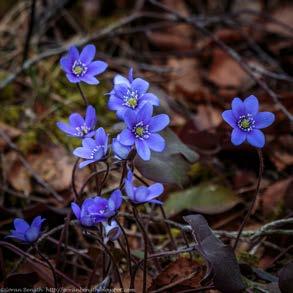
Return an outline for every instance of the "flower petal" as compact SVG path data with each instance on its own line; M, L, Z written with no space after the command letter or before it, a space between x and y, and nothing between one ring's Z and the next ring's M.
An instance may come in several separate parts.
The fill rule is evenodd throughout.
M91 149L83 147L79 147L77 148L73 151L73 153L74 155L79 157L82 158L87 159L91 159L92 153Z
M90 63L87 70L86 74L91 75L97 75L102 73L107 69L108 65L108 64L102 61L95 61L91 63Z
M134 79L131 85L133 89L137 91L139 94L140 95L145 94L149 87L149 83L146 81L140 78L135 78L137 79Z
M150 149L146 142L146 141L138 139L136 141L135 139L135 144L138 155L145 161L150 160L151 152L150 154Z
M114 208L115 210L119 209L122 203L122 194L120 190L118 189L113 192L112 192L111 196L109 200L112 200L114 203Z
M72 68L73 64L72 59L67 56L65 56L60 59L60 65L63 70L67 73L71 73L72 72Z
M16 218L14 221L14 225L15 229L17 232L21 232L24 233L30 226L25 220L20 218Z
M246 137L246 133L238 128L234 128L231 135L231 142L235 145L239 145L245 141Z
M96 123L96 112L95 108L91 105L88 105L86 111L85 120L85 124L91 129L93 129L95 127Z
M126 125L129 129L131 129L135 126L138 121L137 120L137 116L138 116L135 112L135 111L128 109L124 114L124 121Z
M77 133L75 128L66 123L61 122L57 122L56 124L59 129L65 133L71 136L76 136L76 132Z
M222 117L224 120L226 122L232 127L234 128L237 127L235 116L233 114L232 110L227 110L222 113Z
M158 114L160 115L153 116L150 121L149 124L149 128L150 132L156 132L160 131L166 127L170 122L170 119L168 115L164 114Z
M124 145L128 146L132 146L134 144L135 140L133 133L128 129L124 129L120 134L120 142Z
M147 200L149 193L148 188L144 186L139 186L141 187L136 188L134 197L134 201L138 203L145 203Z
M86 160L80 163L79 166L80 169L96 161L97 160L93 159L91 160Z
M150 119L152 118L153 110L153 106L149 103L145 103L142 107L137 113L137 122L141 122L140 121L144 122L144 124L149 124Z
M60 59L60 63L61 67L64 71L68 73L72 73L72 67L75 61L79 59L79 53L76 47L72 46L69 50L67 54Z
M87 45L82 49L82 50L79 58L81 62L87 65L93 60L95 56L96 50L95 46L91 44Z
M128 79L123 76L118 74L118 76L117 74L114 78L114 85L119 84L124 84L128 87L130 87L130 83Z
M237 97L233 99L232 104L232 111L236 119L239 119L239 117L245 114L246 114L245 111L245 107L243 101Z
M252 95L248 97L244 100L245 110L246 108L246 113L249 113L253 115L251 116L255 116L258 112L259 108L259 104L258 99L254 96Z
M127 195L130 200L134 200L134 193L133 186L131 182L129 180L125 179L124 182L124 188Z
M113 95L111 95L108 101L108 107L110 110L115 111L122 107L123 107L122 104L123 103L122 99L119 98Z
M72 83L79 83L80 82L80 78L75 76L71 73L67 73L66 76L68 80Z
M275 119L275 115L273 113L269 112L260 112L254 117L255 123L255 128L260 129L265 128L269 126L273 123Z
M88 84L95 85L99 84L99 82L95 77L90 75L86 73L84 76L80 77L80 80Z
M39 230L40 230L42 223L46 220L40 216L36 216L38 217L35 217L31 224L31 227L35 227Z
M262 148L265 144L265 137L262 131L261 131L257 129L253 129L252 131L247 134L247 139L248 143L255 147L260 148Z
M140 98L140 102L145 101L150 103L155 106L159 106L160 105L160 101L158 97L151 93L147 93L143 94Z
M113 137L112 145L112 149L116 157L118 157L120 159L126 159L130 151L131 147L129 146L125 146L120 143L118 139L114 138Z
M6 236L5 238L11 238L9 237L14 238L15 238L21 241L27 242L26 241L26 240L24 236L24 233L19 232L14 230L9 231L11 232L11 234Z
M162 194L164 190L164 186L160 183L157 183L153 184L148 187L149 191L149 197L153 199L153 198L158 196Z
M81 211L79 206L75 203L73 203L75 202L71 203L71 208L74 214L77 219L80 219L80 215Z
M104 146L106 141L108 140L108 136L105 131L104 128L101 127L97 129L95 137L95 142L96 140L97 145Z
M150 149L157 152L162 152L164 150L165 146L165 139L161 136L160 135L155 133L156 134L151 134L147 140L146 141Z
M95 148L97 145L96 146L96 141L94 139L90 138L86 138L82 140L82 143L83 147L90 149L90 150Z
M84 124L84 120L82 116L81 115L77 113L74 113L69 116L69 122L72 127L77 128L75 127L80 127Z

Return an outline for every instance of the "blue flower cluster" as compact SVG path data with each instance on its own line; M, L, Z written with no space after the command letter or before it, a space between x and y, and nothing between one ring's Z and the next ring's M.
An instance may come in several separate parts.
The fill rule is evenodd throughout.
M116 159L129 161L131 152L146 161L151 159L151 151L162 152L165 148L165 140L159 133L171 123L167 114L153 115L154 107L160 104L159 98L149 91L149 83L141 78L133 78L133 69L130 69L127 77L120 75L114 76L113 88L109 93L108 108L116 113L117 118L124 122L124 130L111 140L103 127L96 128L97 120L95 108L91 105L87 106L84 118L78 113L73 113L69 116L68 123L62 122L57 122L57 127L64 133L69 136L81 139L81 146L76 148L73 153L76 157L84 159L78 166L81 168L99 161L106 160L111 151ZM135 205L148 203L163 204L157 198L164 192L163 184L155 183L149 186L134 186L133 181L133 172L129 169L127 175L123 182L125 194L124 198L121 189L116 189L107 200L98 194L84 200L80 206L75 203L71 204L72 211L82 226L91 228L101 222L104 229L106 240L116 240L121 234L120 226L114 219L124 199ZM232 102L232 109L224 111L222 115L223 119L233 128L231 140L234 145L241 145L246 139L253 147L262 148L265 144L265 137L261 130L274 122L275 118L274 114L269 112L259 112L259 102L255 96L249 96L243 101L236 97ZM66 74L67 79L72 83L98 84L97 75L105 71L108 66L104 61L94 61L96 49L93 45L86 45L80 53L76 47L71 47L66 55L60 59L60 66ZM11 234L7 236L28 244L34 243L41 236L41 226L44 220L38 215L30 225L24 220L18 218L14 220L15 230L11 230Z

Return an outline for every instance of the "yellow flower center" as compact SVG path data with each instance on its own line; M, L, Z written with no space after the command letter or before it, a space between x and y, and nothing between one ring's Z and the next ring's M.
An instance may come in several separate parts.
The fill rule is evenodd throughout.
M136 127L135 132L135 134L141 137L143 136L144 132L144 128L139 126L140 127Z

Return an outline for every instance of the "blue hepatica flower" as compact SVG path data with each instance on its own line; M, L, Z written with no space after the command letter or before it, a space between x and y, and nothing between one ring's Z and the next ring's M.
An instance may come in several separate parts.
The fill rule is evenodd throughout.
M155 95L151 93L146 93L149 87L149 83L141 78L137 78L133 79L132 69L130 69L128 78L126 78L121 75L116 75L114 79L114 87L110 94L108 105L109 109L115 111L119 119L123 119L125 112L130 109L133 110L138 110L147 102L155 106L159 106L159 99Z
M107 199L97 196L84 200L80 208L76 203L72 203L71 206L73 212L82 225L89 227L101 222L107 221L108 219L116 214L122 203L122 196L121 191L117 188L111 195L109 199Z
M85 118L84 118L78 113L72 113L69 117L69 124L62 122L57 122L57 125L59 129L68 135L73 137L82 138L90 137L94 136L95 132L95 130L94 129L97 121L95 108L93 106L89 105L87 108Z
M117 138L113 138L112 143L112 149L114 154L117 159L121 160L125 160L127 158L132 147L121 144L120 139L120 135L118 135Z
M10 230L11 234L7 236L18 240L24 243L30 244L36 241L39 237L41 233L41 226L43 222L45 219L40 216L37 216L32 222L30 226L25 220L20 218L16 218L14 221L14 229L16 230Z
M133 182L133 175L131 171L128 171L128 173L127 177L124 181L125 185L125 189L127 196L132 203L137 204L151 203L162 204L162 202L156 199L159 196L163 193L164 189L163 185L160 183L156 183L151 185L147 187L145 186L135 187L132 182Z
M114 241L118 239L121 236L122 232L119 226L115 220L111 220L110 225L108 222L104 222L102 223L105 231L105 235L106 237L105 242L107 242L109 240Z
M259 112L259 104L258 100L255 96L251 95L243 101L238 98L234 98L232 102L232 109L224 111L222 114L223 119L230 125L233 129L231 136L231 142L235 145L239 145L246 140L253 146L258 148L262 148L265 143L265 137L262 131L260 130L269 126L273 123L275 119L275 115L270 112Z
M124 120L127 128L123 130L120 134L120 143L127 146L131 146L135 144L136 149L139 156L144 160L149 160L151 154L150 149L157 152L162 152L165 147L165 141L157 132L161 131L169 124L170 120L167 114L161 114L152 117L153 109L152 104L146 103L137 113L131 110L127 110L124 116Z
M102 61L93 61L94 57L95 57L96 49L94 45L90 44L85 46L82 50L80 54L77 48L73 46L68 51L67 55L61 58L60 63L61 67L64 71L68 80L72 83L84 82L88 84L97 84L100 82L94 77L99 74L105 71L108 65Z
M105 131L101 126L96 132L95 137L95 139L89 138L84 138L82 141L82 147L79 147L74 150L73 153L76 156L85 159L85 161L81 162L79 165L80 169L92 163L100 160L106 155L108 146L108 136Z

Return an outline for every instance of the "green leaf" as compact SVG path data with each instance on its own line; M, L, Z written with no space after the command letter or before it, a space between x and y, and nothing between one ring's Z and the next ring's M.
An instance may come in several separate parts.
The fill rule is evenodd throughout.
M181 186L188 181L188 176L187 174L190 169L191 163L194 163L198 158L198 154L192 150L182 142L172 130L168 129L161 133L160 134L166 139L166 147L164 151L160 153L152 152L150 161L144 161L137 156L136 157L134 162L136 167L144 177L157 182L175 184Z
M196 186L182 191L171 193L169 197L164 204L165 212L166 210L167 215L172 215L177 214L184 210L186 210L208 214L216 214L224 212L232 208L241 201L234 192L230 189L226 187L216 184L209 182L204 182Z

